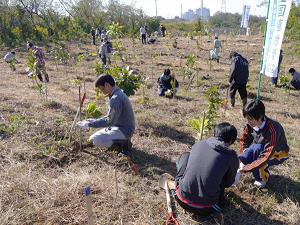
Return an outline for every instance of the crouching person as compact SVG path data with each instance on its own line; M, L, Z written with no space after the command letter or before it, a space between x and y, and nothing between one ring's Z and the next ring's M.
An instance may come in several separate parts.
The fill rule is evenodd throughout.
M239 158L242 163L241 166L241 172L252 172L255 179L254 185L262 189L266 184L269 178L269 166L275 165L283 163L288 157L289 147L286 139L284 130L281 124L265 115L265 107L262 101L258 100L253 100L244 107L243 114L247 121L247 125L244 129L244 132L240 141L240 154Z
M99 119L90 119L78 122L77 125L82 128L86 128L90 127L95 128L103 128L90 136L89 141L93 143L96 146L104 148L108 148L115 144L122 143L126 143L131 146L130 140L134 132L135 128L135 119L133 109L131 104L128 98L124 92L119 88L115 85L115 81L112 76L108 75L102 75L95 81L95 87L100 89L109 99L109 109L107 115Z
M171 75L171 73L170 69L165 69L163 74L159 77L157 82L158 86L158 95L160 96L173 97L173 95L177 92L179 88L179 84L177 80Z
M180 205L187 211L200 215L207 215L214 212L221 212L225 201L224 194L224 189L229 187L234 183L239 163L238 157L235 151L229 148L235 141L237 137L237 131L234 126L226 122L217 125L214 131L214 137L200 141L193 145L191 152L187 152L183 153L177 163L177 174L175 179L176 183L176 194L175 198Z

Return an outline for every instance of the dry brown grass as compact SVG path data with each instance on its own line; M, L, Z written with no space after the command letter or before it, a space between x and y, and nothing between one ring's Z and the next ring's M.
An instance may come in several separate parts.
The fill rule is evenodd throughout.
M211 45L206 37L201 37L199 41L201 49L197 49L196 41L183 38L178 39L178 49L172 49L172 40L166 38L154 45L141 46L138 42L134 48L129 40L124 40L129 64L149 79L146 86L146 95L151 99L145 105L139 103L142 96L141 90L131 98L136 113L137 127L134 137L132 158L140 167L142 173L138 176L133 176L127 166L113 154L94 148L85 149L97 155L97 157L78 151L75 143L59 142L69 128L77 108L77 88L70 81L85 74L87 90L88 101L97 101L103 112L107 111L103 100L96 100L92 81L96 78L93 69L96 58L68 66L59 65L57 70L54 61L49 58L47 65L51 81L48 86L49 92L49 103L43 103L38 93L31 88L31 81L22 73L25 69L25 53L19 58L21 63L17 65L17 72L11 73L7 65L1 62L0 69L1 78L0 87L0 134L0 224L87 224L83 188L89 184L92 188L93 208L96 224L162 224L167 215L164 194L157 186L159 175L165 172L175 174L175 163L180 154L189 150L194 141L192 129L185 122L190 118L201 115L207 104L203 94L211 85L218 85L223 98L225 98L228 69L228 55L231 50L238 50L251 61L250 92L256 94L259 60L262 39L258 37L237 37L233 40L229 37L220 37L224 45L220 64L212 62L212 71L209 71L209 64L206 59ZM272 169L270 182L266 190L260 191L253 188L251 175L245 176L237 188L230 188L226 193L228 201L224 215L205 218L198 218L197 222L177 206L177 216L180 224L286 224L299 224L300 180L299 164L300 160L299 92L273 88L267 79L263 77L262 96L267 108L267 114L281 122L285 128L291 151L291 158L283 164ZM168 65L183 85L177 99L156 98L155 82L157 78ZM190 91L183 90L187 82L182 80L182 68L185 63L185 58L181 59L180 55L186 56L191 53L197 55L196 66L199 72L199 77L209 74L210 79L201 81L196 86L196 78ZM241 133L244 122L241 113L241 102L237 101L237 107L229 110L224 114L220 109L218 121L227 121L233 123ZM283 71L287 71L290 65L300 69L299 61L290 55L292 43L284 43L284 52ZM73 52L87 51L96 52L94 46L87 45L69 44L69 49ZM93 130L83 136L87 138ZM159 55L152 59L150 55ZM78 138L77 131L74 138Z

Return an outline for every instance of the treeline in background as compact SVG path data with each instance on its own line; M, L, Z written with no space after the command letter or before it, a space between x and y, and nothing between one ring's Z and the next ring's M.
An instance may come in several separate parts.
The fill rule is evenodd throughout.
M224 13L218 12L207 21L202 21L198 20L191 22L184 21L179 19L167 20L160 17L158 18L149 17L140 9L138 9L131 5L125 5L115 0L110 0L104 4L102 0L0 0L0 45L12 47L21 45L28 41L43 43L60 40L73 41L85 41L92 27L106 29L111 23L116 23L122 26L122 33L126 36L133 38L138 37L140 26L147 25L148 31L151 33L158 30L160 24L164 24L170 34L214 35L214 33L225 33L238 34L240 31L240 26L241 14ZM295 40L300 40L300 7L293 5L290 14L286 31L286 37ZM250 16L250 28L252 34L263 34L265 21L263 17Z

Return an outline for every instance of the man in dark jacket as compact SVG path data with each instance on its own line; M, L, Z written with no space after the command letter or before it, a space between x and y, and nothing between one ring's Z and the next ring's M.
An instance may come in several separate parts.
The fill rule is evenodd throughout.
M158 86L158 95L160 96L173 97L176 92L177 92L179 88L179 84L175 77L171 75L171 73L170 69L165 69L163 74L159 77L157 82Z
M231 52L230 55L231 63L230 72L230 76L229 80L230 88L229 93L231 101L231 106L234 107L235 103L235 97L236 91L238 91L242 100L243 104L243 106L245 106L247 102L247 92L246 87L248 80L249 75L248 62L246 59L236 52Z
M240 167L241 172L252 172L255 179L254 185L262 189L266 184L270 175L268 170L270 166L283 163L288 157L289 147L286 139L284 130L280 123L265 116L265 107L262 101L258 100L253 100L243 108L243 115L247 120L247 124L244 130L244 132L240 140L240 154L239 158L242 163Z
M93 43L93 45L96 45L96 29L95 31L94 27L91 28L91 32Z
M176 183L176 194L175 198L184 209L193 213L201 215L207 215L215 211L220 213L224 204L224 189L231 186L234 182L239 164L239 160L235 151L228 147L235 142L237 135L237 131L235 127L228 123L224 122L217 125L214 131L214 137L197 142L192 148L191 153L187 152L183 153L177 163L177 174L175 179Z

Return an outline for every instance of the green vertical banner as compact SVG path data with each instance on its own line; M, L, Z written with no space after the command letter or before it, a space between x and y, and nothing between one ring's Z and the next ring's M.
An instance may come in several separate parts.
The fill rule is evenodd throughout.
M263 74L269 77L277 77L278 69L278 64L281 47L286 25L290 10L292 2L292 0L268 0L268 7L266 23L262 53L261 63L260 68L260 74L258 84L258 90L257 99L261 98L260 97L261 81Z

